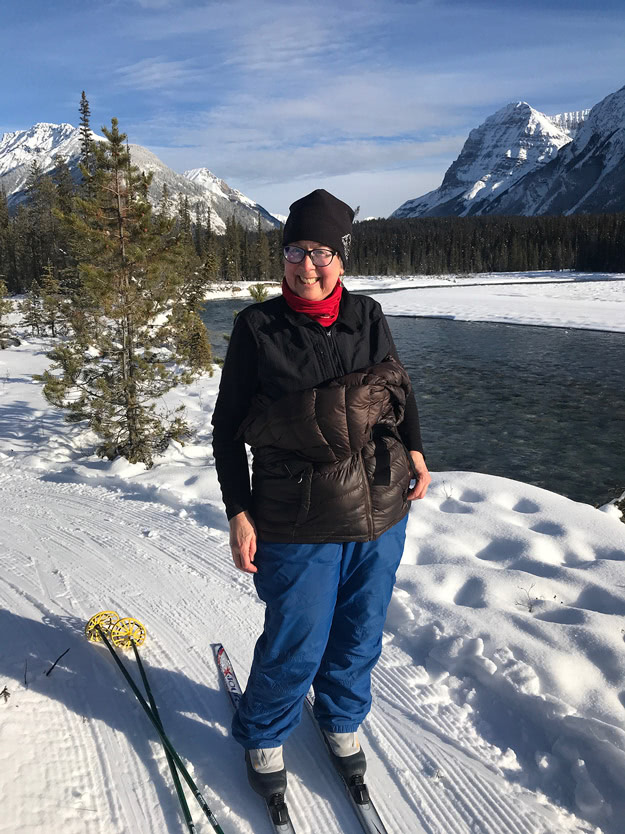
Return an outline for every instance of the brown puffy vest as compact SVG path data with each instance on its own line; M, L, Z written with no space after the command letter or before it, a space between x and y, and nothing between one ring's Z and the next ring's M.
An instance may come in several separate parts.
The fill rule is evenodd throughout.
M408 510L407 496L410 481L415 475L411 459L397 432L397 426L403 419L405 402L410 389L409 378L401 365L391 357L363 371L351 373L321 386L290 394L270 403L258 399L239 430L253 451L252 488L252 513L260 538L267 541L306 543L373 540L399 521Z

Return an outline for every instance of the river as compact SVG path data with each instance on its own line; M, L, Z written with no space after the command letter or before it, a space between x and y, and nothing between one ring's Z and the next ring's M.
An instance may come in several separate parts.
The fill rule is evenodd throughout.
M469 322L434 318L388 317L399 354L411 378L419 407L427 462L432 471L467 470L500 475L542 487L586 503L603 503L625 488L625 334L572 329ZM252 303L245 299L227 299L208 302L203 315L216 355L223 356L228 345L223 336L231 330L234 312Z

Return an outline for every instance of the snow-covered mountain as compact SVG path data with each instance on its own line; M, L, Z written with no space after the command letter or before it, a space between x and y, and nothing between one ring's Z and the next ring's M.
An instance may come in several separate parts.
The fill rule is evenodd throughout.
M393 217L464 215L480 213L483 206L500 193L508 189L526 173L528 169L543 165L552 159L559 149L571 141L569 135L546 116L523 102L507 105L486 119L482 125L471 131L460 154L448 170L440 187L419 198L408 201L394 212Z
M33 161L37 161L45 172L54 168L54 156L58 154L67 159L75 158L80 153L80 138L78 129L67 123L60 124L40 123L26 130L7 133L0 136L0 184L9 198L10 203L18 202L27 179Z
M524 102L507 105L471 132L459 156L449 168L440 187L422 196L405 202L393 213L393 217L458 216L493 214L515 214L526 215L625 210L625 87L606 98L590 110L565 113L550 117L537 111Z
M174 171L166 165L154 154L143 146L131 144L130 148L132 160L140 169L154 173L149 195L154 205L158 202L162 193L163 185L167 185L174 204L181 197L188 197L192 212L198 204L211 210L212 229L219 233L224 231L226 219L234 216L240 224L248 228L257 228L257 212L261 212L261 222L265 229L277 227L280 223L260 205L213 175L206 169L198 169L181 174ZM26 130L9 133L0 136L0 188L4 189L12 207L24 198L24 188L33 162L37 160L44 172L50 171L55 167L54 158L58 153L67 160L73 172L78 176L77 164L80 152L80 129L68 124L39 123ZM94 139L103 139L93 133Z
M257 212L261 213L261 222L265 221L273 227L279 227L280 219L272 215L259 204L242 193L228 185L224 180L219 178L206 167L186 170L183 175L186 179L202 188L204 192L209 194L216 203L227 201L235 205L239 204L242 208L252 212L256 223L257 221ZM249 226L249 223L244 223L242 219L237 217L241 224Z
M625 86L594 106L573 139L540 171L530 171L516 187L495 199L487 209L487 213L532 215L612 212L625 211Z

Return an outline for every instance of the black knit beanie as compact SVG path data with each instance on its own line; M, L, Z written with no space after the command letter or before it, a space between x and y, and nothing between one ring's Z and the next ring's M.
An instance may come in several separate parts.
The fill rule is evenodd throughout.
M293 203L290 207L290 212L283 231L283 246L301 240L316 241L337 251L345 265L349 256L354 211L345 203L323 189L317 189Z

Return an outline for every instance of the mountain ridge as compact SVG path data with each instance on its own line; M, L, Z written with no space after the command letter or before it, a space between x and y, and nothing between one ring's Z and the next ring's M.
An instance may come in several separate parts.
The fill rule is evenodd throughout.
M459 155L448 169L439 187L419 197L406 200L390 217L471 216L497 214L533 215L625 210L625 87L607 96L592 108L547 116L524 102L511 103L503 107L471 131Z
M174 171L144 146L130 143L131 160L142 170L153 172L153 178L149 198L153 206L159 202L164 184L168 187L173 202L180 198L188 198L192 212L198 205L205 211L210 208L213 232L224 233L227 219L233 217L246 228L257 229L258 211L261 215L261 224L264 229L275 228L280 224L267 210L250 198L209 172L219 187L210 187L197 179ZM37 161L44 173L50 173L55 167L54 157L59 154L66 160L75 179L79 178L78 162L80 154L80 129L68 123L56 124L42 121L24 130L5 133L0 136L0 186L7 195L9 205L12 209L25 198L25 186L33 162ZM95 141L105 141L104 137L91 132ZM209 169L193 169L197 171Z

